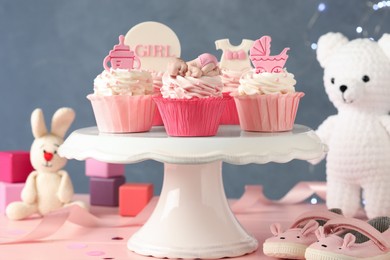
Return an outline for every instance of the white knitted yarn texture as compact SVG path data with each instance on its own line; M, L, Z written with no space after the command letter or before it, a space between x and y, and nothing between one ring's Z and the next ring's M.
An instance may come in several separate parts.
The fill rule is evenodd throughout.
M340 33L329 33L320 37L317 50L317 58L324 70L324 80L325 90L330 100L337 109L339 114L328 117L321 125L316 132L323 142L327 144L329 148L326 165L327 177L327 208L341 208L346 217L355 215L361 204L361 189L368 218L385 215L390 216L390 76L390 34L386 34L377 42L367 39L357 39L350 41Z

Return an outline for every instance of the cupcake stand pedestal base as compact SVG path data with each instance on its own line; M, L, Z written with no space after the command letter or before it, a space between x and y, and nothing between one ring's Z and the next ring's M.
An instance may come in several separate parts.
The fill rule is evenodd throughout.
M148 159L153 159L164 163L164 181L159 201L153 213L149 219L128 241L128 248L136 253L163 258L207 258L207 259L239 256L255 251L258 246L258 242L244 230L231 211L226 198L222 181L222 161L235 164L278 162L287 162L293 159L314 159L323 155L325 148L313 131L307 127L296 125L292 132L280 133L256 133L242 132L238 126L221 126L216 137L203 137L173 138L166 135L163 127L154 127L149 133L125 134L99 134L96 128L86 128L74 131L60 148L60 154L70 159L84 160L90 158L113 163L133 163Z
M150 255L158 257L181 258L217 258L238 256L252 252L257 249L258 242L245 232L232 213L226 199L222 182L222 162L218 161L207 164L191 165L165 164L164 182L159 201L152 215L140 230L129 239L128 248L142 255Z

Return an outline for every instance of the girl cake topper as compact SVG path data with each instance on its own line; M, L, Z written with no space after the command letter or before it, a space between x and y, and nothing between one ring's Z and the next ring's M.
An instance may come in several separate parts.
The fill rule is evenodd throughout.
M125 34L125 44L131 47L134 51L136 56L138 56L142 63L142 68L152 72L164 72L170 60L174 57L180 57L181 51L180 41L174 31L166 25L152 21L147 21L134 26Z
M126 38L122 35L120 35L119 38L119 44L114 46L114 47L105 58L103 62L103 67L104 65L105 70L110 70L110 66L109 68L108 63L109 61L111 64L112 69L128 69L126 70L138 69L141 67L141 63L139 59L134 53L134 52L130 50L130 47L124 44L124 39ZM136 65L134 65L134 62L136 62Z
M250 50L250 58L252 62L256 69L256 73L261 73L265 72L274 73L279 73L283 71L283 68L286 62L288 57L287 52L290 48L286 48L278 55L274 56L270 56L271 40L271 36L264 36L259 39L255 41L255 42Z

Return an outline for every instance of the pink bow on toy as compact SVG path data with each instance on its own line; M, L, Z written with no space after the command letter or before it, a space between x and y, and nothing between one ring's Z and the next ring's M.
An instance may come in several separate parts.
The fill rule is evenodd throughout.
M241 50L237 51L232 51L226 50L225 54L225 58L228 60L242 60L246 59L246 55L245 51Z

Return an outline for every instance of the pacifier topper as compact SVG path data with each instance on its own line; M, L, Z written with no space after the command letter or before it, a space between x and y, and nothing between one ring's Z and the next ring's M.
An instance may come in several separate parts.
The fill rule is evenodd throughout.
M271 40L271 36L264 36L259 39L255 41L255 42L250 50L250 58L252 62L256 69L256 73L270 72L275 73L279 73L283 71L283 68L286 62L288 57L287 52L290 48L286 48L278 55L274 56L270 56Z
M181 51L180 41L172 29L161 23L149 21L135 25L128 31L125 37L125 43L132 48L141 61L143 69L154 71L165 71L169 61L173 57L180 57Z
M103 67L104 65L105 70L110 70L110 67L108 66L108 62L110 62L113 69L128 69L126 70L138 69L141 67L141 63L139 58L135 55L133 51L131 51L129 46L125 45L124 42L125 37L121 34L119 37L119 44L114 46L114 47L105 58L103 62ZM136 65L134 67L134 63L135 61Z

